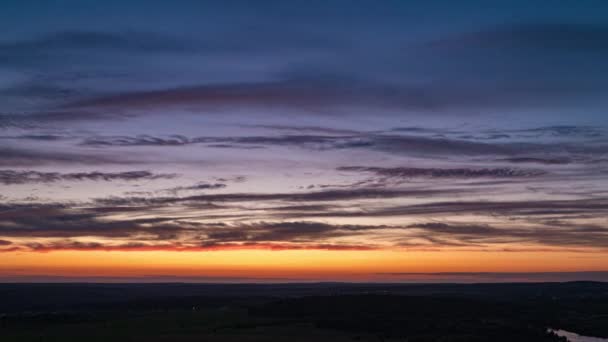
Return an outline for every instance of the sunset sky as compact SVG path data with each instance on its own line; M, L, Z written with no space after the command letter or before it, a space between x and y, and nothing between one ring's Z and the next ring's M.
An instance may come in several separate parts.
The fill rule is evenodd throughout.
M0 281L199 281L203 282L386 281L608 280L608 2L603 0L557 1L389 1L171 1L3 0L0 4Z

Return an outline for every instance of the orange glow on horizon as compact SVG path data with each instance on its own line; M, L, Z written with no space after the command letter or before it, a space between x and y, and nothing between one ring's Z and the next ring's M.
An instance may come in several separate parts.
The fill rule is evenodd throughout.
M456 250L430 251L379 250L367 251L285 250L281 251L259 250L225 250L224 251L196 252L147 251L143 252L109 251L58 251L42 253L30 252L15 252L3 253L0 262L0 276L27 276L39 275L73 277L152 277L160 276L185 277L235 277L256 279L275 278L330 280L372 280L378 278L392 280L391 273L483 272L547 272L602 271L607 269L608 252L544 251L460 251Z

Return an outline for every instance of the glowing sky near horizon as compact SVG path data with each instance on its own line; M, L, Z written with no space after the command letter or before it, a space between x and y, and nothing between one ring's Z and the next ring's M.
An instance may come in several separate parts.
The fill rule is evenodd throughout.
M559 2L549 1L285 1L8 1L0 3L0 281L27 279L151 279L343 281L423 281L427 275L461 273L474 280L477 273L547 273L608 271L608 40L608 4L604 1Z

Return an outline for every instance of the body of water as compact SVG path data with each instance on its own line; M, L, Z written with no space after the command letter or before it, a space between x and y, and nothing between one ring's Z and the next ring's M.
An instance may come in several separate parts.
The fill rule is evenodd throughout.
M561 336L565 337L571 342L608 342L608 338L605 338L591 337L579 335L575 333L569 332L564 330L556 329L551 329L549 330L553 332L559 336Z

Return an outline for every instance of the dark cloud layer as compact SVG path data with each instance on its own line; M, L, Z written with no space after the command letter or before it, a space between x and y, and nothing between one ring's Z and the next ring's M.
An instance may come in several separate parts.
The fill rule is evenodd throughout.
M573 161L569 158L564 157L560 158L559 157L553 158L531 157L514 157L510 158L499 159L496 161L503 161L513 163L531 163L551 165L556 165L569 164Z
M68 238L91 236L101 237L124 238L140 235L143 240L150 239L168 240L176 237L178 233L186 231L190 228L185 224L178 225L165 218L134 220L115 221L103 219L103 215L84 209L48 207L16 207L11 210L0 212L0 236L11 237L35 237Z
M444 82L440 85L407 85L379 84L372 82L360 82L354 85L346 85L341 83L312 82L308 80L286 80L272 83L240 83L229 85L205 85L120 94L73 102L65 105L61 108L75 110L112 109L133 109L160 110L170 108L188 108L211 109L221 107L252 107L265 108L272 107L315 110L322 108L337 108L341 106L357 106L363 108L378 108L396 110L416 110L441 113L451 110L488 110L494 108L511 109L520 107L539 108L550 106L557 101L565 104L580 103L579 99L589 94L597 96L605 86L590 85L578 86L566 83L557 85L535 81L514 81L491 88L478 83L462 84Z
M529 243L563 247L570 246L597 247L604 248L608 247L608 227L581 227L576 224L548 225L527 228L510 226L501 229L486 225L460 224L449 224L433 222L409 226L424 231L423 237L434 239L452 240L463 245L481 245L499 243Z
M160 205L204 203L211 202L247 202L270 201L307 202L324 202L377 199L383 199L405 197L431 197L436 195L459 194L466 193L468 190L458 189L404 189L400 190L384 189L365 188L363 189L335 190L329 190L313 192L287 193L236 193L214 194L197 195L181 197L119 197L101 198L96 200L97 203L104 205L122 206L127 205L146 205L155 204Z
M83 181L87 180L92 181L130 181L143 180L166 179L176 178L176 174L157 174L147 171L108 172L101 172L97 171L93 172L66 173L52 172L27 171L9 170L0 170L0 183L7 185L41 183L51 183L63 181Z
M448 201L438 201L421 204L394 206L386 206L379 208L355 211L351 210L311 211L302 212L294 211L287 211L280 213L284 217L296 218L301 217L390 217L420 215L481 215L511 217L562 216L580 218L589 215L600 217L608 212L608 201L604 198L597 198L593 199L567 200L540 200L518 201L481 201L469 200L446 202Z
M77 164L90 165L117 164L135 164L138 162L134 159L114 154L96 154L81 152L69 152L35 149L28 149L5 147L0 147L0 166L14 167L17 166L34 166L46 164L64 164L73 165Z
M322 241L328 238L346 236L353 236L366 231L380 230L390 228L386 226L344 225L333 225L321 222L303 221L298 221L294 222L259 222L250 224L227 225L207 233L208 240L215 242L229 242L240 241L255 242L270 241L309 242Z
M159 251L186 252L199 252L225 250L231 250L256 249L276 251L287 250L321 250L344 251L365 251L374 250L375 248L363 245L315 244L308 245L304 244L274 243L229 243L206 245L185 245L177 243L134 243L120 244L88 243L67 240L66 241L47 243L34 243L19 247L13 247L5 250L0 248L0 252L7 251L16 251L27 250L37 252L47 252L67 250L84 251Z
M547 164L563 164L572 162L589 160L594 156L601 157L608 147L608 142L584 142L580 143L558 142L553 143L535 142L483 142L452 138L438 137L434 133L427 136L379 134L337 135L284 135L225 137L189 137L178 135L162 137L145 135L135 136L119 136L93 137L85 139L80 145L93 147L140 146L177 146L195 144L203 144L207 147L215 147L245 149L253 147L278 146L292 146L321 151L347 149L363 149L394 154L427 157L438 155L477 156L495 156L499 160L512 163L525 162ZM495 169L494 172L501 173L499 169ZM508 173L505 168L504 175ZM517 172L513 171L512 176Z
M540 223L518 225L513 223L497 226L478 224L429 222L407 225L355 225L335 224L313 221L261 221L246 223L201 223L173 217L162 217L114 221L104 216L106 212L84 208L34 207L13 207L12 210L0 212L0 237L17 238L49 238L62 239L47 243L31 242L15 244L9 242L1 244L11 249L22 248L40 251L68 249L83 250L190 250L248 248L291 249L377 249L379 245L369 242L357 245L336 242L328 243L329 239L334 239L362 237L371 234L378 239L384 236L385 246L414 248L441 247L481 247L486 248L512 244L539 245L550 247L581 247L608 248L608 227L593 225L582 226L576 222L562 221L548 221ZM75 240L82 237L120 238L123 243L99 242L92 243Z
M119 238L130 242L119 244L119 249L136 249L143 247L177 249L204 249L240 247L270 246L298 249L318 248L323 249L350 249L354 246L336 244L334 245L323 242L326 238L334 236L347 236L361 231L387 228L383 226L337 225L315 222L270 222L240 223L200 223L169 217L163 218L123 220L116 221L105 218L106 211L92 210L84 208L14 206L9 210L0 211L0 236L18 238L58 238L70 241L67 245L63 242L45 244L37 243L26 243L19 246L35 250L48 249L113 249L101 243L83 243L73 239L83 237ZM374 248L371 246L360 246L356 248ZM285 243L294 244L291 248Z
M388 177L410 178L417 177L446 178L509 178L532 177L544 175L547 172L540 170L530 170L506 168L480 169L468 168L445 169L435 168L417 168L403 167L389 168L373 167L351 166L340 167L336 170L342 171L359 172L366 172L375 174L379 176Z
M12 114L0 113L0 128L9 128L32 129L49 126L57 126L62 127L67 124L81 122L125 119L124 115L108 112L94 112L57 110L59 111L45 111L28 113Z
M174 194L177 194L182 191L186 191L207 190L215 190L222 189L227 187L227 185L223 183L211 183L201 182L194 185L188 186L182 186L171 188L164 191Z

